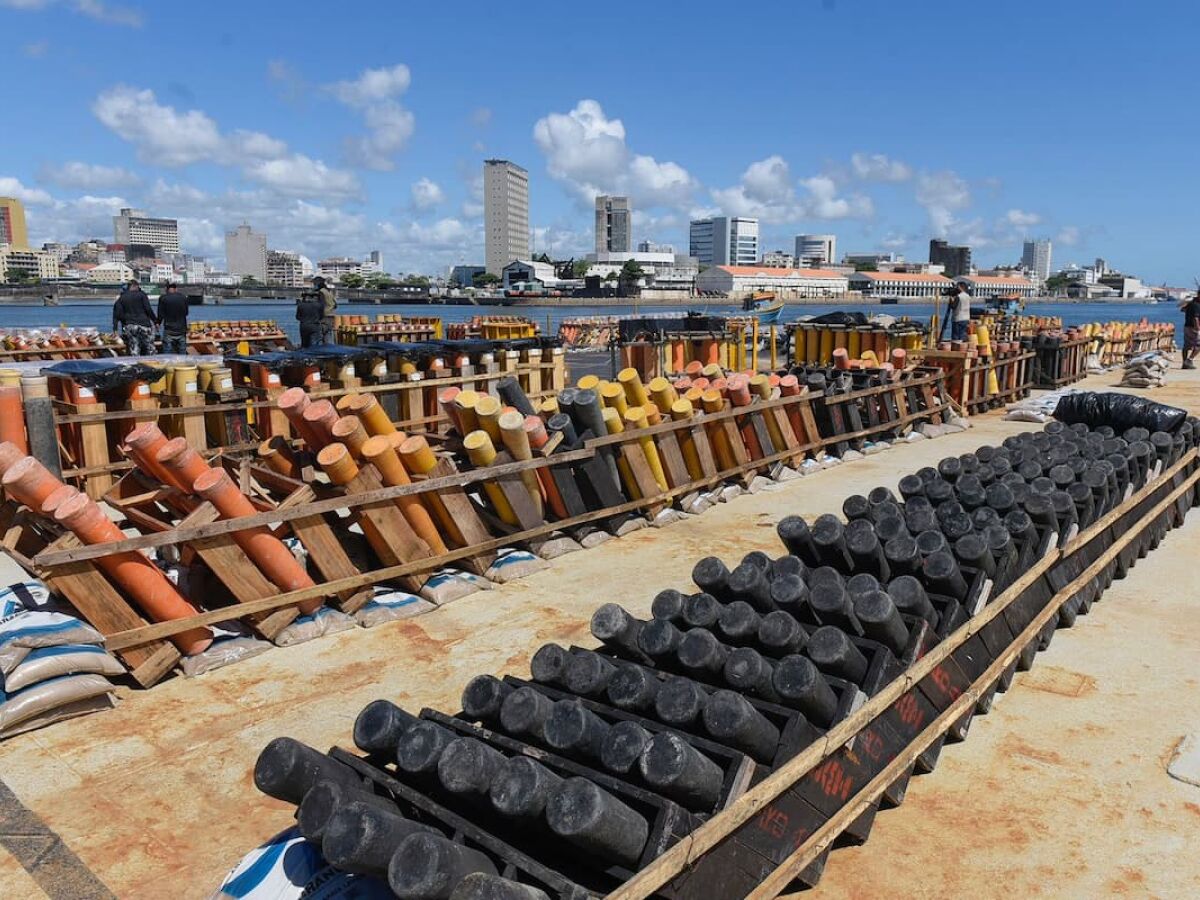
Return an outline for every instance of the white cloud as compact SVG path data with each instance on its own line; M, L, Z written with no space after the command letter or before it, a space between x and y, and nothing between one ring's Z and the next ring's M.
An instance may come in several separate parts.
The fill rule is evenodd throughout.
M1080 229L1076 226L1068 225L1061 228L1055 238L1055 242L1067 246L1072 246L1076 245L1080 242L1081 236Z
M1019 228L1035 226L1043 220L1039 214L1018 209L1009 209L1005 215L1004 220L1007 224Z
M50 194L41 189L28 187L14 177L6 176L0 176L0 196L13 197L28 205L48 205L54 202Z
M945 236L956 222L955 213L967 207L971 200L969 187L965 180L952 171L945 170L931 173L923 172L918 176L915 196L917 201L926 211L935 235Z
M267 186L289 196L334 199L345 199L355 197L361 193L358 181L352 173L328 167L324 162L297 153L283 158L263 160L248 166L244 169L245 178Z
M885 155L878 153L873 154L855 153L851 157L851 166L856 177L867 181L900 182L909 180L913 174L911 167L901 161L892 159Z
M660 206L684 208L691 203L698 184L685 168L674 162L660 162L651 156L632 153L627 146L624 125L619 119L608 119L597 100L583 99L569 113L551 113L535 122L533 137L546 159L548 170L552 177L563 183L583 202L590 203L597 194L605 193L631 196L634 208Z
M143 23L142 15L134 9L118 6L110 6L98 0L67 0L61 4L85 16L101 22L129 27L141 27ZM42 10L56 4L56 0L0 0L0 7L29 11Z
M869 197L857 193L848 198L837 197L837 186L832 177L821 175L802 180L801 184L809 190L810 198L805 204L805 216L812 218L823 219L870 218L874 213L874 206Z
M225 248L225 229L207 218L179 217L178 222L180 245L189 253L201 256L223 255Z
M130 187L138 184L141 180L136 174L122 167L93 164L77 161L72 161L57 165L47 165L42 167L39 174L42 179L61 186L89 190L111 187Z
M422 211L432 209L444 202L445 196L441 186L429 179L423 177L411 185L410 189L412 206L416 209Z
M345 105L360 112L363 116L369 132L366 136L354 137L347 140L348 155L352 161L367 168L386 171L394 168L394 157L405 147L415 130L415 117L396 100L407 91L411 83L411 72L405 64L398 64L392 67L365 70L354 80L336 82L328 87L329 92Z
M867 196L856 194L848 198L837 196L837 182L830 175L819 175L794 182L787 162L778 154L750 164L742 175L740 184L729 188L712 190L711 194L719 207L727 214L758 217L764 224L779 224L795 222L804 218L823 219L868 218L874 214L873 204ZM796 186L802 187L808 196L797 195Z

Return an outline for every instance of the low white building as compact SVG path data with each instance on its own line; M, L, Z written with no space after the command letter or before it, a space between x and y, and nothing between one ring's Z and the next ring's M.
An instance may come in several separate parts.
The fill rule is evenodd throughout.
M86 279L90 284L124 284L134 279L134 272L127 264L120 262L107 262L96 265L87 272Z
M611 274L619 275L628 261L636 262L644 273L640 286L664 289L691 290L699 271L699 263L695 258L668 250L651 251L590 253L584 258L590 264L586 274L604 279Z
M849 287L847 277L839 273L822 269L796 269L755 266L713 266L700 273L696 279L696 291L703 293L723 293L729 295L741 295L756 291L774 291L786 299L832 297L844 295Z
M320 260L317 266L317 274L331 282L338 283L343 276L352 274L357 275L362 274L362 263L352 258L346 257L337 257Z
M518 259L511 262L503 268L501 273L503 290L510 290L513 285L520 284L539 283L544 287L548 288L557 286L558 282L553 265L548 263Z
M19 248L6 244L0 244L0 283L7 278L7 272L11 270L19 271L26 276L43 280L53 280L59 277L60 268L58 259L51 253L39 249Z
M955 278L956 283L967 285L972 297L978 299L986 299L996 297L1019 297L1023 299L1033 297L1037 292L1037 287L1030 279L1014 276L986 275L972 275Z
M781 250L773 250L764 253L759 261L760 266L771 268L797 268L797 258L793 255Z
M850 286L867 297L879 299L888 298L921 298L938 296L952 284L951 280L940 274L929 272L856 272L848 277Z

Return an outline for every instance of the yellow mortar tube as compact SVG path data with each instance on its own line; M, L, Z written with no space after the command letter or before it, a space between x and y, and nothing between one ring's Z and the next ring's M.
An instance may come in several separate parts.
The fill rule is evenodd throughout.
M677 392L667 378L660 376L651 380L648 386L651 398L661 414L669 414L673 403L678 397Z
M607 382L600 389L600 396L604 406L615 409L619 416L623 416L627 408L627 403L624 389L620 383Z
M655 481L661 490L665 492L669 489L667 481L656 446L651 436L641 436L637 439L642 448ZM647 412L645 407L631 407L626 413L624 418L626 426L631 430L640 430L647 427Z
M582 390L586 389L597 390L600 383L600 378L593 374L581 376L576 383L577 389Z
M735 468L736 462L731 449L726 432L722 423L710 423L705 425L722 471L727 471ZM723 411L725 401L718 389L709 389L703 393L703 408L706 413L718 413Z
M524 417L519 411L511 410L500 415L498 422L504 446L515 461L531 461L533 457L528 435L524 427ZM520 472L521 478L540 516L544 517L543 497L536 472L531 469Z
M618 382L623 388L625 392L627 403L630 407L638 407L643 406L649 401L637 369L630 367L619 371L617 378Z
M478 468L487 468L493 464L496 454L495 448L488 433L482 429L471 432L464 438L463 445L472 464ZM498 516L504 523L519 527L519 522L511 506L500 488L495 484L483 481L482 486Z
M684 429L677 432L678 437L687 470L691 479L696 482L704 477L694 438L689 430ZM691 419L694 414L693 404L688 400L681 397L673 403L671 409L671 418L677 421L685 421Z
M617 467L622 480L631 499L636 500L641 499L641 492L624 455L618 452L616 456ZM602 411L603 421L609 434L618 434L624 432L624 425L621 416L614 407L605 407Z
M457 410L462 433L466 434L479 428L476 406L482 395L473 390L464 390L454 397L454 404Z
M377 435L367 439L362 448L363 460L373 464L378 471L383 482L390 487L411 484L411 479L393 448L389 436ZM448 549L432 520L428 511L415 494L396 498L396 503L413 530L429 547L436 556L447 553Z
M487 395L480 397L475 407L479 428L487 433L494 446L501 442L499 420L502 410L502 406L498 398Z
M437 464L437 458L423 436L415 435L404 440L398 448L400 458L408 472L428 477L434 477L432 473ZM466 546L467 541L438 494L432 490L419 495L422 501L437 520L443 533L448 536L449 541L458 547Z
M365 394L358 397L351 407L352 410L360 419L369 435L387 435L397 431L386 412L373 395Z
M781 431L774 415L764 413L762 417L766 424L772 443L778 452L787 448ZM757 374L750 378L750 387L752 392L765 401L770 400L772 395L772 389L767 375Z

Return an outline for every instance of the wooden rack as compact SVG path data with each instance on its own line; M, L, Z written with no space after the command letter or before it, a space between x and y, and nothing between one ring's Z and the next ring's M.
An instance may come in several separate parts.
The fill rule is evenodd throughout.
M970 415L979 414L1028 396L1033 386L1032 361L1035 355L1032 351L1021 348L1000 351L992 355L980 355L975 351L925 350L915 354L928 366L935 366L946 372L946 388L949 395ZM996 391L989 390L993 377Z

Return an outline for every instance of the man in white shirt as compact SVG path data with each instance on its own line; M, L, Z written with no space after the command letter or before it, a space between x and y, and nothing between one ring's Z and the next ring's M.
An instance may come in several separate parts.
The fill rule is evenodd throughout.
M970 319L971 305L971 297L965 286L960 284L958 292L955 296L952 314L952 341L966 341L968 337L968 327Z

